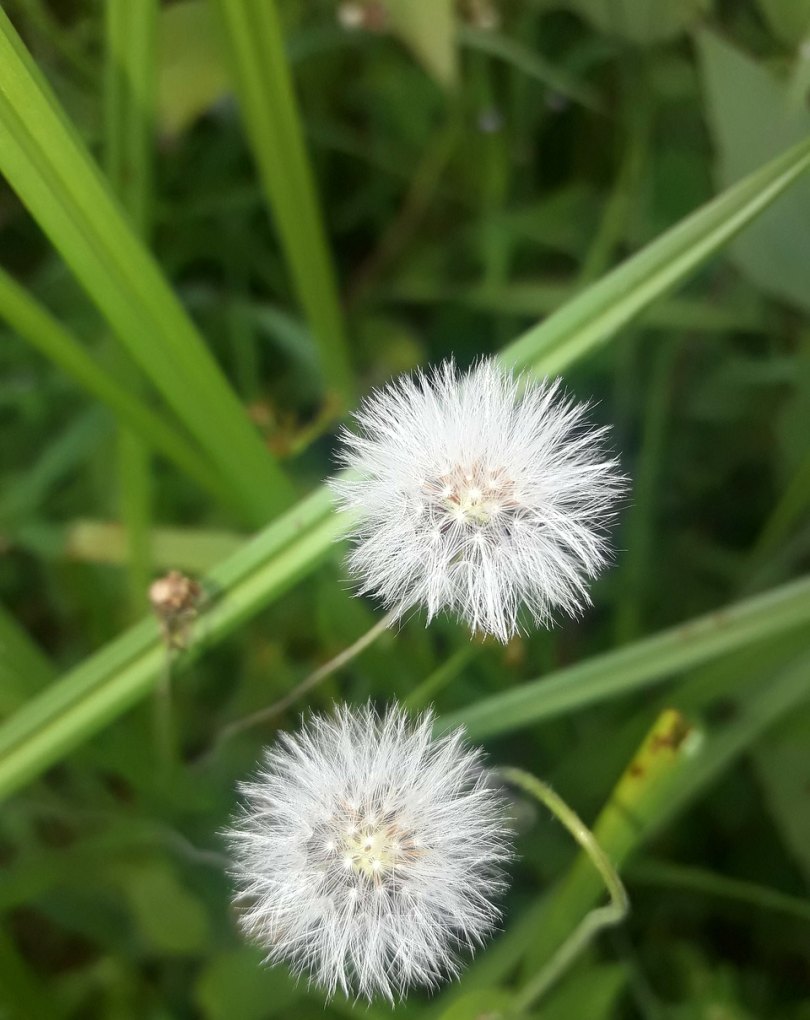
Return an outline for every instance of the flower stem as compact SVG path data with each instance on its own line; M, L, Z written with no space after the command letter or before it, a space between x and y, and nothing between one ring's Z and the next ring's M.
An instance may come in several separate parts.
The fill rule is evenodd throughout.
M498 775L507 782L527 792L548 808L573 836L588 856L603 879L610 897L610 904L595 908L586 915L571 935L558 949L548 962L518 996L514 1004L516 1012L523 1012L532 1006L562 975L601 929L619 924L628 914L629 901L625 888L615 868L590 831L575 812L545 783L521 769L508 767L498 769Z
M309 691L350 662L372 644L389 628L396 616L396 612L392 610L384 616L352 644L310 674L282 698L264 708L233 721L221 729L216 738L209 754L215 753L224 743L240 733L254 726L261 724L284 711Z

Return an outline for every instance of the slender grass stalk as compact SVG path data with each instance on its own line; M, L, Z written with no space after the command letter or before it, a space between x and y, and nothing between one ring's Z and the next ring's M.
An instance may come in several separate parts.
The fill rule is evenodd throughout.
M808 624L810 620L810 578L804 578L653 635L482 700L441 719L442 729L464 725L472 738L480 739L515 730L567 712L658 683L678 673L731 652Z
M531 331L504 352L506 363L546 368L546 354L552 349L557 368L574 361L692 269L755 216L810 164L810 141L784 154L730 189L578 297L539 328ZM0 796L9 794L129 707L153 686L160 672L162 651L153 621L138 625L87 660L0 727ZM624 655L623 665L635 667L631 680L614 670L606 684L599 680L605 657L596 671L585 662L572 700L566 680L539 695L537 683L529 687L534 720L640 686L694 664L786 629L807 619L807 580L761 597L765 604L753 601L698 621L695 633L685 626L609 655ZM329 491L322 487L264 531L210 575L220 596L216 612L204 615L210 641L229 632L323 560L335 539L346 534L352 522L332 514ZM524 688L499 696L497 733L521 726L526 708L510 701L526 692ZM480 705L453 716L454 722L471 722L478 732L492 732ZM724 627L726 615L747 615L745 626ZM666 652L665 668L655 657Z
M532 48L497 32L478 29L468 25L461 25L457 31L458 42L465 48L492 56L510 65L528 78L536 80L548 88L588 109L598 112L604 112L598 95L594 90L573 76L544 59Z
M610 859L599 844L594 835L565 801L546 784L530 774L515 768L500 768L498 773L504 780L524 790L549 809L575 839L603 881L610 898L609 904L590 910L571 934L558 948L554 955L517 996L514 1007L517 1012L525 1012L552 987L601 930L621 923L627 915L630 905L626 890Z
M312 672L283 697L268 706L229 723L221 729L216 736L210 751L205 755L206 759L217 752L222 745L246 730L265 723L285 711L322 682L342 669L369 647L382 635L388 632L397 615L392 611L386 614L354 642L335 656Z
M101 365L98 360L85 350L81 342L0 267L0 314L14 330L78 383L86 392L103 403L147 443L171 461L186 475L226 505L233 506L234 494L220 477L217 471L175 425L149 406Z
M427 280L396 282L386 292L387 297L398 302L422 304L459 304L499 316L506 314L534 317L543 317L556 311L570 299L577 286L575 282L512 282L500 287L484 290L479 285L449 286ZM711 334L737 330L753 332L764 327L763 315L754 302L746 301L743 295L735 294L732 301L726 296L718 294L710 300L694 298L668 298L646 308L637 320L647 329L659 331L686 330Z
M530 368L541 374L555 374L605 342L632 319L656 297L668 292L674 284L730 240L810 166L810 140L805 140L732 186L580 294L539 325L529 330L502 352L501 358L505 365L517 368Z
M0 798L42 771L86 737L138 701L153 688L164 672L167 650L155 621L146 618L27 704L0 728ZM203 586L208 595L186 651L174 663L175 670L191 661L213 642L222 639L259 608L284 591L336 547L334 543L344 524L335 514L322 515L317 494L307 505L287 514L210 574Z
M134 0L124 3L113 0L105 5L106 53L104 95L105 105L105 169L111 185L129 214L135 228L144 240L150 233L153 176L152 159L155 117L157 0ZM142 612L152 567L150 540L151 514L151 453L137 434L125 426L120 429L117 443L119 503L129 542L128 571L130 611L137 617ZM130 369L130 358L118 347L123 370Z
M810 922L810 903L805 899L748 881L733 879L715 872L651 858L633 863L628 873L629 879L633 884L649 885L670 890L677 889L722 899L760 909L768 910L805 921Z
M137 237L5 14L0 10L0 169L110 324L117 337L152 380L232 488L252 523L263 522L290 498L290 485L270 456L190 320L155 263Z
M775 721L810 698L810 657L805 653L767 682L745 691L739 700L737 717L730 723L699 731L689 726L678 712L665 712L625 772L593 828L596 838L618 867L622 865L656 832L680 813ZM527 966L530 973L542 965L571 930L571 920L590 908L601 890L587 860L580 857L545 906L535 916Z
M317 197L314 177L305 146L301 120L284 50L282 30L275 0L243 0L239 3L215 0L229 46L237 94L250 143L296 289L319 350L323 381L340 395L346 407L351 403L352 374L333 265Z
M622 593L615 610L615 635L618 645L633 640L644 630L642 623L646 589L655 550L655 521L661 489L659 476L673 413L673 372L680 346L675 338L662 340L655 352L652 369L643 404L640 447L633 475L633 497L622 528L622 535L627 537L624 543L626 549L619 567L621 578L619 589Z

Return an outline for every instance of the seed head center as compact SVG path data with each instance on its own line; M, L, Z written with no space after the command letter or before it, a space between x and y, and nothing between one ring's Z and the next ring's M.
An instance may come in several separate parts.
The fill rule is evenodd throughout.
M372 825L360 826L352 832L346 832L343 843L343 856L353 870L370 878L377 878L391 871L395 866L400 855L400 848L396 833L390 824Z
M517 504L514 481L502 470L476 461L471 465L458 465L422 483L422 491L436 510L451 522L478 528L483 528L504 513L516 508Z

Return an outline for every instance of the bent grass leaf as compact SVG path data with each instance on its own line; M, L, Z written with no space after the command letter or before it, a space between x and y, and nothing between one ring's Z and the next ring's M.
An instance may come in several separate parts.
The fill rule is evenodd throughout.
M114 332L230 484L253 523L264 522L290 495L289 483L268 453L191 321L170 288L155 261L141 243L5 14L0 10L0 169L110 324Z
M805 578L627 645L485 699L441 719L442 729L463 725L472 739L481 739L516 730L548 718L658 683L676 674L737 649L757 643L810 622L810 578Z
M529 368L541 374L553 375L605 342L659 296L664 294L737 234L772 202L810 166L810 140L805 140L726 190L570 301L539 325L531 329L504 350L501 355L502 362L509 367Z
M246 0L238 4L218 0L217 6L231 52L237 96L243 118L269 206L276 221L283 249L301 302L317 342L324 381L347 400L352 390L349 358L333 265L317 197L314 178L307 154L295 95L286 60L276 0Z
M108 406L119 419L154 449L173 461L183 472L222 501L230 504L234 498L228 489L222 485L213 467L175 427L136 396L105 369L99 360L86 351L80 340L71 333L0 267L0 314L16 332L71 377L88 393Z

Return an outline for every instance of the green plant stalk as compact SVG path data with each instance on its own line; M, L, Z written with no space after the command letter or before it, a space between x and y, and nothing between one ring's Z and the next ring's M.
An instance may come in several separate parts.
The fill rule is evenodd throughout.
M628 275L621 266L578 297L548 321L556 325L549 331L543 326L524 335L505 357L506 362L518 365L540 364L551 337L559 366L573 360L627 320L629 305L635 310L652 301L719 247L730 235L721 224L725 217L737 230L753 218L810 163L809 142L780 157L730 189L687 220L689 233L699 248L699 258L690 257L682 251L682 237L677 226L630 261L635 275L640 263L659 270L640 277L641 297L635 302L624 288ZM0 727L0 795L9 793L38 774L135 701L159 677L159 664L148 659L158 644L152 622L134 628L91 657ZM286 585L310 571L325 555L334 539L348 533L350 521L334 516L327 522L332 509L328 491L322 487L224 563L216 575L223 597L231 598L230 588L251 572L253 584L240 586L239 611L232 616L231 626L255 613ZM668 636L680 650L668 663L670 673L693 662L689 631L681 629ZM703 649L717 655L745 644L747 632L738 629L735 641L703 642ZM790 623L780 610L769 627L758 628L767 635ZM134 677L120 676L131 661L140 658ZM617 693L630 688L615 675L610 688ZM556 690L556 706L569 707L564 691ZM666 253L677 262L675 273L665 271ZM597 678L586 675L587 683L595 685L597 699L603 692ZM660 675L647 650L641 653L651 671ZM551 714L544 693L540 716ZM644 685L647 671L638 671L635 682ZM763 598L783 599L784 588ZM580 691L575 703L587 704L587 695ZM626 648L622 653L632 661L636 653ZM279 559L295 567L278 568ZM767 194L767 202L759 201L758 193ZM609 300L604 287L612 281ZM566 322L566 340L559 331ZM767 605L759 607L770 618ZM757 615L748 622L755 627Z
M106 51L104 92L105 120L105 167L110 184L123 204L140 236L146 240L150 232L153 177L152 157L155 119L157 0L133 0L123 3L113 1L105 5ZM150 451L135 432L122 425L119 429L117 446L118 490L122 518L128 537L127 572L131 613L137 617L143 610L152 569L150 538L152 504ZM130 358L118 347L122 371L133 376Z
M658 683L678 673L738 649L751 645L810 622L810 578L804 578L643 639L484 699L439 720L442 730L464 724L470 737L477 740L516 730L548 718Z
M810 140L806 140L732 186L573 299L539 325L526 332L501 353L501 360L506 366L518 369L530 368L539 374L554 375L602 344L636 316L656 297L660 296L730 240L810 166Z
M545 281L541 282L512 282L502 287L484 290L477 286L446 286L426 280L395 283L385 291L387 298L400 302L422 304L440 304L457 303L492 314L543 317L555 312L569 300L576 300L570 296L577 288L576 282ZM706 299L686 298L669 298L646 308L639 316L638 322L648 329L668 332L674 330L704 331L709 333L761 329L764 324L763 316L752 301L741 304L738 295L733 295L733 303L727 296L719 295L709 303Z
M141 621L23 707L0 728L0 798L12 792L75 747L79 742L142 698L164 674L168 653L155 620ZM313 498L304 506L285 515L210 574L203 583L206 594L188 648L174 665L189 663L211 643L221 639L268 602L281 594L331 551L345 524L335 514L322 515L319 498Z
M737 717L726 725L699 731L688 726L680 712L666 711L622 777L594 826L594 835L618 868L646 841L682 811L774 722L810 697L810 657L806 653L755 690L747 690L740 699ZM570 931L572 920L591 908L601 889L587 860L580 857L536 917L527 968L531 974L551 956Z
M233 505L233 494L220 478L217 471L179 431L160 414L148 406L100 365L98 360L86 352L79 340L62 325L0 267L0 314L14 330L78 383L85 391L103 403L146 442L172 462L186 475L226 505Z
M461 25L457 31L457 41L466 48L493 56L515 68L528 78L534 79L549 88L593 111L602 112L602 105L596 92L573 76L546 61L532 48L496 32L474 28L467 25Z
M654 561L656 512L660 493L659 474L668 437L672 414L674 369L680 345L675 338L664 338L654 352L652 369L643 404L640 447L633 476L633 499L621 532L626 550L619 567L621 575L619 586L622 594L615 611L615 640L619 645L636 639L643 631L642 620L649 567Z
M806 899L784 893L769 887L747 881L734 879L712 871L649 858L633 864L628 874L630 882L669 889L680 889L723 899L782 914L810 922L810 904Z
M578 816L552 788L532 775L520 769L508 767L499 769L497 774L507 782L524 790L549 809L575 839L601 878L610 898L609 904L591 909L540 972L530 981L517 998L514 1005L517 1012L523 1012L528 1009L549 990L602 929L621 923L628 913L630 904L625 888L616 870L592 833Z
M352 375L334 269L316 191L315 180L305 146L301 120L284 50L282 30L275 0L243 0L239 3L215 0L229 46L239 104L267 200L273 214L294 284L318 347L324 382L339 394L345 406L351 405Z
M115 334L150 378L232 488L252 524L262 523L291 497L289 482L268 453L184 309L172 292L160 270L137 237L4 12L0 11L0 169L110 324Z

